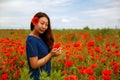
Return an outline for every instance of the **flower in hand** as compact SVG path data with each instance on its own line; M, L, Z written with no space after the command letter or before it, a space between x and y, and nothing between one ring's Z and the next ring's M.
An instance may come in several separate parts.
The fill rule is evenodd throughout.
M61 48L59 43L58 43L54 45L52 50L51 51L52 54L55 58L55 56L59 56L61 53L62 48Z
M60 43L56 43L58 44L55 44L53 48L59 48L60 47Z

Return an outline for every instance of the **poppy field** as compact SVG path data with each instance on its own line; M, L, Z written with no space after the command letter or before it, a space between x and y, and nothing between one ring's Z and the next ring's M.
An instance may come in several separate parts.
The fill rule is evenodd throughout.
M51 59L52 67L51 75L48 77L46 73L47 72L42 72L41 75L40 80L88 80L120 80L120 30L118 29L100 29L92 30L88 29L85 29L81 30L53 30L53 33L55 41L54 47L62 47L62 54L59 56ZM30 80L28 72L28 67L27 63L25 43L26 39L30 32L29 30L0 30L0 80Z

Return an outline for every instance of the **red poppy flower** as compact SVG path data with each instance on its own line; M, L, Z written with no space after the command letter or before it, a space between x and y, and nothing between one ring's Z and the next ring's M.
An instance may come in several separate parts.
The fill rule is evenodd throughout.
M110 47L106 47L107 52L108 51L111 51L111 48Z
M93 76L89 76L88 79L89 80L95 80L97 79Z
M113 66L113 71L115 74L119 74L120 70L119 72L120 64L120 63L115 63Z
M35 24L37 24L39 22L39 18L37 17L33 17L32 19L32 23Z
M111 76L109 75L102 75L102 79L105 80L111 80Z
M102 71L102 74L107 75L113 74L112 73L112 71L107 69L106 69Z
M78 77L75 75L70 75L66 77L65 76L64 80L78 80Z
M100 52L100 51L99 47L96 47L95 49L94 47L94 51L98 53Z
M85 74L87 74L92 75L94 72L91 68L87 68L84 70Z
M74 46L75 47L79 47L81 45L79 43L75 43Z
M58 44L55 44L53 48L59 48L60 47L60 43L56 43Z
M95 42L93 41L89 41L91 42L88 42L87 46L88 44L88 48L89 47L95 46Z
M64 61L64 66L67 67L71 67L74 63L75 62L69 61Z
M93 70L93 68L97 68L97 64L95 63L90 66Z

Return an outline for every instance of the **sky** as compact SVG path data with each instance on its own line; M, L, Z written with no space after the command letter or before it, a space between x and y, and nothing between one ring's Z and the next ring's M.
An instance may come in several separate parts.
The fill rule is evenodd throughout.
M53 29L82 29L87 26L92 29L105 28L120 28L120 0L0 0L0 29L30 29L30 24L31 20L36 13L39 12L43 12L47 14L50 18L51 22L51 25Z

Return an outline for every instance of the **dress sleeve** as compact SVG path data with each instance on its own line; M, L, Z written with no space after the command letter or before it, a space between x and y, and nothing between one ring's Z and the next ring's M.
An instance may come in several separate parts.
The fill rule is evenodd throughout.
M26 52L28 57L33 57L38 56L38 52L37 45L36 41L32 40L28 40L30 41L26 41Z

